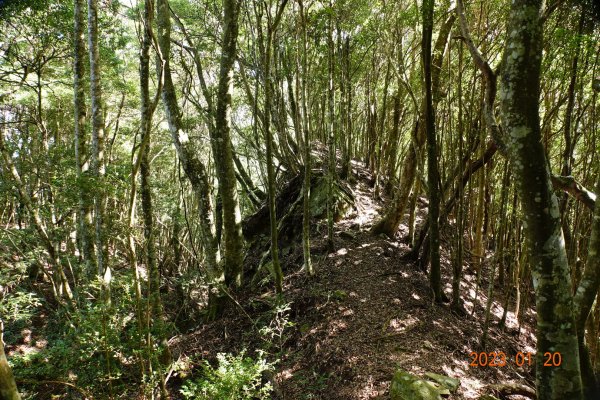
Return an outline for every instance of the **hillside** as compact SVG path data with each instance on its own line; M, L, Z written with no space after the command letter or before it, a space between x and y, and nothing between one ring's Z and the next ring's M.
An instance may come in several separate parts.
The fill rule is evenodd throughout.
M270 352L282 357L272 378L277 399L388 399L390 382L398 367L417 374L433 372L460 379L460 389L451 399L475 399L486 392L487 385L511 382L533 386L532 367L518 368L513 361L505 367L469 367L471 351L482 351L479 344L482 333L489 270L482 269L483 284L474 303L475 269L467 265L461 287L467 315L456 315L447 304L435 304L429 291L428 276L404 258L409 249L402 239L408 229L402 225L397 241L373 235L368 231L383 204L373 200L372 178L362 164L353 162L356 181L352 186L355 204L346 217L336 223L335 252L327 255L324 224L317 224L312 234L312 252L316 262L317 276L309 279L301 269L302 257L300 242L282 261L286 269L285 290L280 314L269 311L276 298L274 291L263 288L244 293L238 298L239 306L232 307L221 320L204 325L196 331L173 338L170 344L177 357L215 359L217 352L237 353L244 349L250 352L266 345L259 332L261 324L273 327ZM501 331L496 326L502 314L502 293L493 302L493 318L487 351L501 351L514 357L519 352L534 352L535 340L530 325L534 319L534 312L528 310L519 328L512 312L508 313L506 329ZM447 246L443 246L444 277L452 276ZM445 285L445 292L451 297L450 282ZM418 223L427 210L420 207Z

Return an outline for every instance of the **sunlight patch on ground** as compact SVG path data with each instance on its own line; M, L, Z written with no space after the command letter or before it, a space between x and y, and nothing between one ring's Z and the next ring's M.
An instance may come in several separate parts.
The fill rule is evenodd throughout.
M334 336L338 334L340 332L346 330L347 326L346 322L345 322L341 320L332 320L329 324L328 328L328 332L329 336Z
M461 380L461 386L463 395L468 398L474 398L478 396L483 385L480 379L475 378L467 373L465 368L460 363L455 360L454 363L459 364L458 366L450 367L446 365L442 366L443 373L448 376Z
M338 255L344 255L348 254L348 250L345 248L341 248L335 253Z
M409 314L408 314L406 318L401 319L395 318L389 321L387 330L396 333L402 332L417 324L419 321L418 319Z

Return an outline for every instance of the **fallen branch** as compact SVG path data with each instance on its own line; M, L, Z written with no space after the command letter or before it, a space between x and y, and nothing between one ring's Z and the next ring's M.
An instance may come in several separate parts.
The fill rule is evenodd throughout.
M515 383L502 383L500 384L489 385L489 389L502 398L509 396L518 395L530 398L531 399L537 399L536 393L534 389L526 385Z

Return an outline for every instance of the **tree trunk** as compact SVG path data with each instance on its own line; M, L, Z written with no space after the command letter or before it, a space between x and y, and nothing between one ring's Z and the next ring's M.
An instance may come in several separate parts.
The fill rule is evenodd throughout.
M4 326L2 321L0 319L0 400L21 400L12 372L7 360L5 353L4 347L3 336Z
M589 245L587 262L584 268L583 275L574 298L576 326L579 343L579 350L584 391L586 399L597 399L600 395L600 389L596 380L590 360L590 354L585 339L585 325L600 287L600 206L596 205L593 217L592 228ZM596 193L600 193L600 176L596 188Z
M298 60L297 62L297 70L302 71L301 82L301 91L297 91L301 97L301 127L303 136L304 164L303 197L303 225L302 240L304 264L308 275L314 275L315 271L312 263L310 249L310 223L311 219L310 200L311 164L311 152L309 136L309 130L307 110L307 93L306 89L307 75L307 54L306 21L304 11L304 5L302 0L298 1L299 7L301 32L302 54L302 65L300 70ZM297 84L298 82L298 74L297 76Z
M275 284L277 293L282 293L283 275L279 260L278 235L276 209L275 173L273 159L273 135L270 127L271 117L272 86L271 65L271 56L273 36L276 30L284 8L288 0L283 0L279 6L274 20L272 23L269 15L269 22L265 52L265 78L266 82L265 89L265 113L264 128L266 136L266 152L269 207L270 226L271 244L270 248L275 279Z
M219 265L220 253L216 238L213 210L213 202L210 192L210 183L205 165L201 161L188 135L182 128L181 114L177 100L176 93L171 74L170 63L170 35L171 29L170 12L168 0L157 0L157 13L158 41L162 59L163 86L161 94L166 116L174 145L181 164L191 184L199 204L199 220L200 234L204 252L206 266L211 284L217 284L223 280L222 271Z
M108 257L107 241L105 233L105 209L104 186L105 164L104 158L105 138L105 125L102 95L98 37L98 9L97 0L88 0L88 40L90 68L90 92L92 112L92 143L91 174L95 180L94 201L95 229L95 240L96 250L97 272L100 277L110 276L107 257Z
M225 281L228 286L240 286L242 275L243 251L243 240L241 226L241 219L233 159L231 137L231 99L233 84L233 68L236 56L240 0L223 0L224 19L223 23L224 27L219 75L215 121L215 129L209 131L211 135L211 143L215 166L223 208L224 246L224 263Z
M153 34L152 30L154 9L154 0L145 0L144 6L143 35L140 57L140 85L141 99L140 117L141 143L139 152L140 182L140 189L144 230L145 254L145 262L148 273L148 295L149 299L146 322L149 328L154 325L160 327L163 316L163 312L160 297L160 273L157 266L155 242L152 198L150 182L150 163L149 156L151 139L152 119L158 100L158 96L152 101L149 92L150 62L149 52L152 42ZM169 399L163 368L165 363L164 356L168 354L168 348L165 337L158 337L162 345L161 356L156 366L159 376L162 399ZM149 349L153 346L150 330L148 329L147 337ZM162 79L159 81L157 96L161 89Z
M394 105L392 129L389 142L390 144L386 157L387 168L386 169L387 182L384 191L388 194L392 193L393 188L396 182L397 157L399 140L399 131L401 108L401 101L400 94L398 91L394 96Z
M328 175L327 210L327 242L329 251L333 253L334 249L333 233L334 227L333 214L334 200L333 195L335 175L335 168L336 164L334 120L335 116L334 101L335 92L334 91L334 60L333 23L333 2L330 0L329 5L328 36L328 78L327 101L328 116L327 121L327 136L328 158L328 166L327 171Z
M524 230L528 246L536 298L537 325L536 385L538 398L546 400L573 399L582 399L582 389L577 338L573 313L573 302L571 294L571 283L561 226L560 215L557 199L552 190L551 176L542 142L538 104L540 92L540 76L543 34L540 16L543 2L539 0L516 0L512 2L507 31L507 39L503 62L504 67L500 94L508 153L517 191L521 200L524 222ZM559 352L562 357L562 366L551 368L543 366L545 352Z
M86 137L86 125L85 80L85 59L86 53L84 31L85 23L84 10L85 4L84 0L75 0L74 5L74 115L75 122L74 127L74 141L76 165L76 171L78 183L78 238L83 260L86 266L86 273L91 275L95 274L95 267L92 220L92 212L93 202L87 181L89 165L86 161L86 151L85 147Z
M433 106L432 79L431 48L433 25L434 0L425 0L422 7L423 19L422 56L425 83L425 126L427 141L428 183L429 198L428 217L430 228L430 283L434 296L435 302L442 302L443 298L441 283L440 253L439 230L439 207L440 199L439 174L437 160L437 143L435 127L435 118Z
M393 199L382 218L374 224L371 230L373 234L383 233L391 238L396 234L402 218L416 175L418 160L418 154L421 150L426 140L426 135L425 120L422 118L418 118L414 128L412 144L409 148L407 156L403 163L402 173L398 188ZM452 13L441 27L439 34L434 47L432 60L431 77L432 103L435 104L436 100L439 96L439 79L445 52L447 41L453 24L456 18ZM425 101L421 105L421 115L425 115L426 108Z

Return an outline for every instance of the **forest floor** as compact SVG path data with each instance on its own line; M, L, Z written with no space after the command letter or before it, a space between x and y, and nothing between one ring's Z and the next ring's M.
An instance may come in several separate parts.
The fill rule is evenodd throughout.
M246 348L248 355L254 355L257 349L266 349L271 356L279 359L273 377L275 399L388 399L391 379L398 367L421 376L427 371L458 378L462 384L452 399L475 399L490 391L487 385L512 382L533 387L533 366L518 367L515 362L517 352L535 352L534 324L535 312L524 306L519 327L513 312L515 299L511 299L505 330L496 327L502 315L504 295L497 285L495 291L487 351L505 352L507 359L506 367L470 367L470 353L485 350L480 347L488 286L488 262L484 261L480 287L475 300L476 275L474 266L467 261L461 286L466 315L459 315L451 311L449 304L435 304L432 300L427 275L403 257L410 249L402 240L409 229L403 224L395 240L373 235L368 231L378 216L384 201L374 200L370 174L359 163L353 164L356 181L352 186L355 198L354 210L335 224L335 253L326 252L326 226L323 221L315 226L311 244L316 276L309 279L302 269L302 251L300 242L293 251L282 258L285 273L284 304L277 312L271 311L276 298L271 284L237 295L238 305L234 306L219 320L202 326L197 330L173 338L170 342L175 357L215 360L217 353L237 353ZM442 263L445 293L451 298L451 269L448 243L452 233L442 233ZM420 201L417 224L425 217L424 201ZM177 391L178 379L174 378L171 386Z

